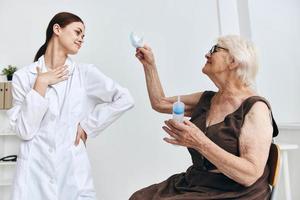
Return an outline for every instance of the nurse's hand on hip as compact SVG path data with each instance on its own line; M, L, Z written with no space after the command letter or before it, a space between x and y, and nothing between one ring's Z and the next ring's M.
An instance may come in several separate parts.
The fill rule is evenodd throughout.
M53 70L49 69L49 71L43 73L39 67L36 67L37 73L37 77L33 89L37 91L40 95L44 97L48 86L51 85L53 85L60 82L68 79L68 73L67 66L60 66Z
M84 143L86 146L87 135L85 131L81 128L80 124L78 124L77 133L75 142L75 146L77 146L80 142L80 138Z

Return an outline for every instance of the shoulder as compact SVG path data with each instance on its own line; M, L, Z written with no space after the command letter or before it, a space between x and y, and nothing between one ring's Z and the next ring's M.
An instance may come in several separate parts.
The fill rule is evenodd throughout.
M270 111L269 104L268 104L264 101L257 101L252 104L252 105L249 109L249 111L246 116L250 117L259 116L267 115L268 116L270 115Z
M96 64L80 63L75 63L75 65L77 69L80 73L85 75L90 74L98 73L102 73L100 69L101 68L95 65Z
M37 62L33 62L35 63L32 63L28 65L26 65L17 70L14 74L15 75L20 76L36 72Z
M13 76L13 82L17 82L15 81L21 82L23 83L28 81L29 83L31 75L33 77L34 77L36 73L37 62L33 62L35 63L32 63L28 65L26 65L22 67L15 72Z
M245 110L245 119L244 119L246 124L252 124L252 126L268 127L272 127L272 118L271 109L269 104L267 100L262 97L255 96L248 99L248 103L249 101L252 103L249 103Z
M198 104L202 103L206 102L204 103L209 103L214 95L217 93L213 91L205 90L207 91L204 91L200 93L198 94L200 94Z
M86 83L105 82L112 82L113 80L102 72L99 67L93 64L79 63L74 65L76 66L76 69L74 70L77 70L79 74L79 76L83 78L83 79Z
M252 114L270 113L271 111L271 107L269 101L265 98L261 96L251 96L246 99L243 104L244 115L250 115L248 114L254 115Z
M269 102L264 97L258 96L253 97L249 98L252 99L250 103L248 101L248 104L244 110L245 117L244 120L249 123L255 125L263 127L273 128L273 137L276 137L279 133L277 124L274 118L273 117L271 106Z

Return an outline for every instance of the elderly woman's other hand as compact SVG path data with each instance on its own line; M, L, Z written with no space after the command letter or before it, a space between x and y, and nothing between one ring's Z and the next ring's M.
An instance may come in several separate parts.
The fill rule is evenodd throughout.
M183 146L191 148L198 148L202 145L201 142L203 138L204 137L205 137L204 133L195 125L191 122L189 120L185 119L183 123L176 122L176 121L171 119L166 121L165 122L166 126L162 126L163 130L167 132L172 138L164 138L165 141L171 144Z
M137 48L136 51L136 56L143 65L145 67L150 67L155 66L155 61L154 56L152 50L149 46L145 45L143 46L145 47Z

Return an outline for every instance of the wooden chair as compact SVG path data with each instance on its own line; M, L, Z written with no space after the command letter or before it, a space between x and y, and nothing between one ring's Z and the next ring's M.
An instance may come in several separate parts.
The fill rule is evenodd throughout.
M268 181L270 186L272 190L271 193L271 198L269 199L273 200L275 197L276 185L278 181L280 174L281 160L280 147L276 144L272 143L270 148L269 157L267 163L270 169L270 172Z

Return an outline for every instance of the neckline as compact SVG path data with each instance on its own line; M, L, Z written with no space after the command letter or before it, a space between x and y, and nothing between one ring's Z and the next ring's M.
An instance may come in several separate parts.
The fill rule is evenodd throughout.
M211 107L211 102L213 97L215 96L216 92L215 92L210 99L208 103L208 104L205 115L205 133L207 133L208 129L214 126L216 126L225 122L226 118L227 118L232 115L233 115L241 109L243 105L248 99L256 97L261 97L257 95L250 96L243 100L242 102L236 110L226 115L225 116L223 120L219 122L213 124L207 125L207 119L208 115L206 114L208 114Z

